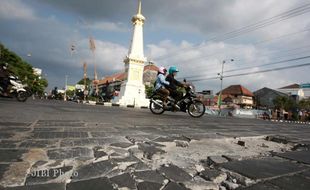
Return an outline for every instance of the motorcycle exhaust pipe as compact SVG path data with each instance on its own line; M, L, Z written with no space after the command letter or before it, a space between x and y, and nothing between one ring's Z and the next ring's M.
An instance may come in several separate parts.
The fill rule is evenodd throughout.
M156 101L152 99L151 101L158 106L162 108L163 108L163 105L162 105Z

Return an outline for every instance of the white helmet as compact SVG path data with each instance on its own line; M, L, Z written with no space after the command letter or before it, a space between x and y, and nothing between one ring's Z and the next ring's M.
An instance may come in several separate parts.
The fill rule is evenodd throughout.
M160 73L165 74L167 71L168 70L164 67L160 67L159 70Z
M4 69L6 70L8 67L8 63L6 63L2 66L3 68Z

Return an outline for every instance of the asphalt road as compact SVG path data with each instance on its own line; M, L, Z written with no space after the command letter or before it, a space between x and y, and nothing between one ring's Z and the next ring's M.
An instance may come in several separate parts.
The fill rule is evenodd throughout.
M86 105L68 102L45 100L29 101L21 103L11 99L0 99L0 189L87 189L156 189L266 189L310 189L309 157L310 129L309 125L278 123L253 119L244 119L204 116L198 119L192 118L184 113L166 113L160 116L154 115L147 109L140 109Z

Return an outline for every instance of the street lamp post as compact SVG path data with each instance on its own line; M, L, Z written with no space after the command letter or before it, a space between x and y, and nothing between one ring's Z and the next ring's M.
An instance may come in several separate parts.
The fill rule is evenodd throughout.
M64 97L64 101L67 101L67 93L66 95L67 87L68 75L65 75L65 90Z
M218 73L219 77L220 75L221 84L220 89L220 93L218 99L218 105L219 111L219 115L221 114L221 110L222 98L223 82L224 75L223 77L224 71L224 65L226 62L226 60L223 60L222 63L222 68L221 73ZM233 60L235 59L230 59L231 62L235 61Z

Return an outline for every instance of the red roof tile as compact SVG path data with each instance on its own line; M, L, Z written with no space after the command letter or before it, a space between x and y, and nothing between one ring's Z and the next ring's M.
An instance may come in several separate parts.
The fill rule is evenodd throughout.
M232 85L228 87L224 89L223 88L222 94L225 95L240 95L249 96L253 97L254 95L253 93L244 87L240 85Z
M100 80L99 79L99 84L105 84L108 80L108 82L119 81L123 81L125 79L126 75L125 73L116 73L118 74L114 74L110 76L106 76L104 79ZM154 65L146 65L144 68L144 72L149 70L154 71L158 71L158 67Z
M296 84L292 84L281 88L279 89L299 89L300 87L300 85L295 83Z
M159 68L157 66L153 65L147 65L144 67L144 71L150 70L154 71L158 71Z
M118 73L113 75L105 77L103 80L99 80L99 84L104 84L108 82L121 81L123 81L125 78L125 73Z

